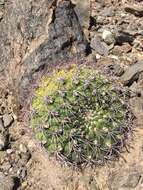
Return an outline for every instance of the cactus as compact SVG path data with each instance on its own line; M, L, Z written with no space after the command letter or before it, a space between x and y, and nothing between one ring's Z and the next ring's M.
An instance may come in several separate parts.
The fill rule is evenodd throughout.
M123 98L113 86L111 82L101 75L90 66L81 66L71 65L69 68L57 69L50 74L42 78L41 82L33 97L31 107L32 108L31 125L37 137L43 144L51 156L54 154L61 160L68 164L75 166L80 166L86 164L92 164L101 163L119 154L121 148L124 144L126 138L130 128L127 122L127 117L128 109Z

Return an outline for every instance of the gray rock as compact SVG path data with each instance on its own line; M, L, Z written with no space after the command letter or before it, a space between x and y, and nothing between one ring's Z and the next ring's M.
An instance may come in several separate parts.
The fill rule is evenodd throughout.
M4 113L3 118L4 127L8 127L13 123L14 119L11 114L5 114Z
M112 51L113 54L119 56L121 56L123 54L128 53L132 51L132 46L130 44L126 43L125 43L121 46L115 46L113 50Z
M14 190L14 182L13 178L10 177L6 177L1 171L0 173L0 190Z
M78 18L70 1L65 0L59 1L53 1L48 0L34 1L36 0L27 1L15 0L8 4L6 9L4 18L0 22L0 68L0 75L4 77L4 72L6 67L10 76L15 82L13 86L17 87L20 86L21 97L23 94L27 94L27 88L34 79L33 78L36 74L41 72L54 64L58 64L64 60L65 63L71 58L75 57L75 55L79 56L85 55L87 48L87 41L84 34ZM22 65L22 69L17 67L17 70L10 69L16 67L11 64Z
M137 61L139 62L129 67L121 77L121 81L125 84L123 85L130 85L139 78L139 75L142 71L143 73L143 60L139 60L141 61Z
M101 55L108 55L109 48L108 47L106 44L107 43L102 42L101 38L99 36L95 35L93 39L92 37L91 43L91 47L94 51L95 49L95 52Z
M74 3L76 5L75 8L76 13L78 16L81 26L85 27L86 28L90 27L89 26L90 20L90 0L81 0L83 1L79 0L71 0L73 4Z

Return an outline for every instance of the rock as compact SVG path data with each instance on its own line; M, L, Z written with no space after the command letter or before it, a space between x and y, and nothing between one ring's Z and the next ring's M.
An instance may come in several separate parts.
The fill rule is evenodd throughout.
M4 149L5 148L7 143L6 138L4 134L0 133L0 151Z
M34 1L36 0L26 1L17 0L8 3L6 12L3 18L0 23L0 66L0 75L4 77L4 71L6 67L8 69L9 77L13 79L16 83L11 86L15 86L15 90L19 87L21 102L25 99L24 95L27 96L27 90L31 82L35 80L35 75L45 70L49 67L53 65L59 64L59 62L68 62L69 59L75 57L76 54L79 57L86 55L87 47L88 44L77 16L71 3L71 1L64 0L60 1L53 1L56 3L52 3L51 0ZM10 68L18 68L13 70ZM13 66L18 64L18 67Z
M0 133L3 133L5 129L4 128L3 122L1 118L0 119Z
M133 42L135 38L134 35L131 34L127 32L118 32L120 33L116 34L115 41L116 39L116 44L118 45L122 45L124 43L132 43Z
M81 0L83 1L79 0L72 0L72 3L76 5L75 7L75 11L79 19L81 26L88 29L89 28L90 18L90 0Z
M116 55L121 56L122 54L131 52L132 48L130 44L129 43L126 43L122 44L122 46L118 46L118 45L114 47L114 49L112 51L113 54Z
M35 49L23 60L23 63L26 68L21 84L21 88L26 90L29 83L29 82L34 73L40 72L54 62L58 62L59 64L60 60L62 60L66 61L75 54L77 54L84 53L86 49L86 41L82 31L82 29L79 23L75 13L73 9L72 8L70 1L68 1L62 0L56 8L55 11L54 19L50 25L49 26L48 34L49 36Z
M26 176L27 174L27 169L24 167L20 168L17 172L17 176L21 179L23 180Z
M129 175L127 179L123 185L123 187L130 188L136 188L141 178L141 173L140 175L137 171L136 173L133 173Z
M111 70L113 74L117 76L121 76L124 72L124 70L120 65L116 64L112 64L108 66L110 70Z
M12 154L14 152L13 149L7 149L6 151L8 155Z
M105 42L109 45L114 44L115 43L115 39L113 33L107 30L104 30L102 34L102 37Z
M129 67L121 77L121 81L122 81L124 85L130 85L139 78L139 75L142 71L143 73L143 60L141 60L139 61L133 65Z
M12 124L14 120L11 114L5 114L4 113L3 118L4 127L8 127Z
M143 6L139 5L141 6L133 5L135 6L131 5L126 5L125 10L127 12L135 15L136 16L143 17Z
M88 40L89 37L89 29L88 31L90 24L90 9L91 11L90 6L90 0L73 0L71 1L75 4L75 8L74 9L78 17L80 24L82 27L85 35Z
M0 0L0 5L4 5L6 0Z
M12 177L6 177L1 171L0 174L0 190L14 190L14 181Z
M95 52L101 55L108 55L109 48L108 47L104 42L102 42L101 38L99 36L95 35L93 39L92 37L91 43L91 47L94 51L95 49Z
M20 144L19 149L21 153L27 153L28 151L27 147L23 144Z

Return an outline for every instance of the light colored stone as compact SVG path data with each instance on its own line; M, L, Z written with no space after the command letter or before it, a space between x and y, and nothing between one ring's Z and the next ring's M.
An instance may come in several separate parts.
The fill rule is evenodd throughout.
M115 39L113 33L107 30L104 30L102 34L102 37L105 42L109 45L114 44L115 43Z
M20 144L19 149L21 153L26 153L27 152L27 148L24 144Z
M7 151L7 154L12 154L13 152L13 150L11 149L7 149L6 153Z
M3 119L4 127L9 127L12 123L14 120L11 114L4 114Z

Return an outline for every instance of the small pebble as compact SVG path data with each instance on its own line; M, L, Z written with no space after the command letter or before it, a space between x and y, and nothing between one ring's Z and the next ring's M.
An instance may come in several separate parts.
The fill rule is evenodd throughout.
M21 153L27 153L27 151L28 151L26 146L24 144L20 144L19 149Z
M13 152L13 150L12 149L8 149L6 150L7 154L12 154Z
M4 127L8 127L13 123L14 119L11 114L5 114L4 113L3 118Z
M115 43L115 39L113 33L107 30L104 30L102 34L102 39L109 45L114 44Z

